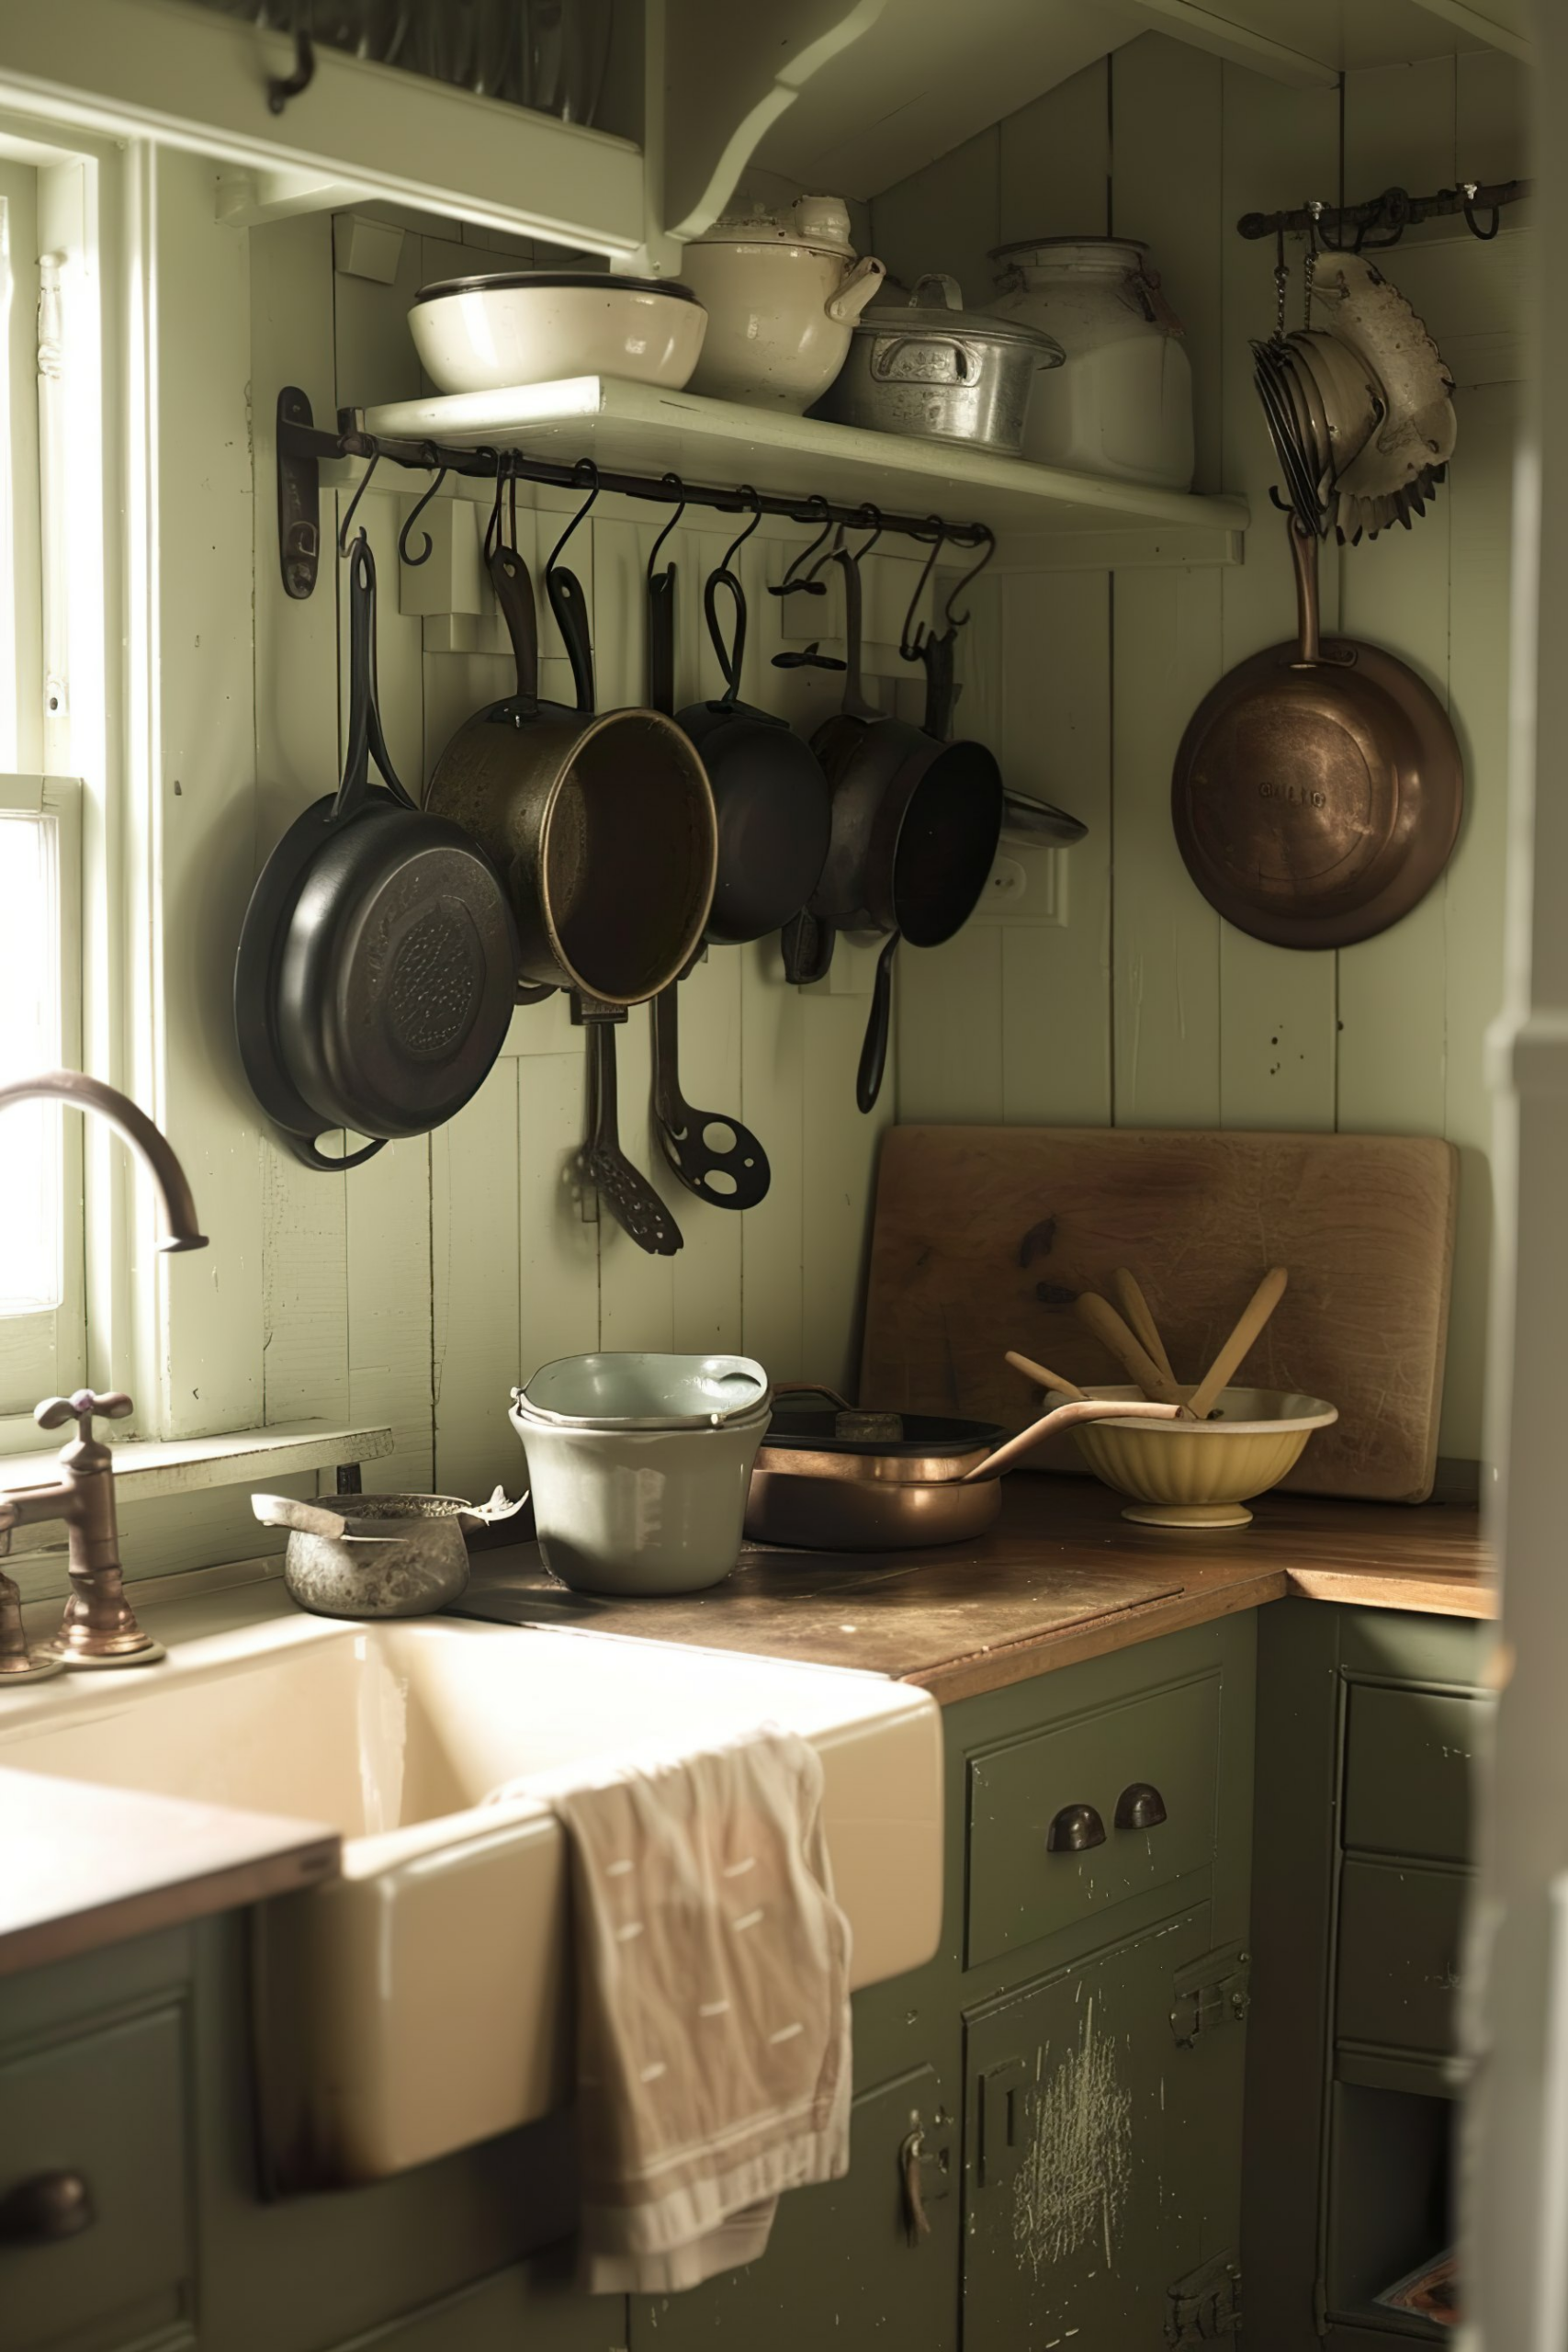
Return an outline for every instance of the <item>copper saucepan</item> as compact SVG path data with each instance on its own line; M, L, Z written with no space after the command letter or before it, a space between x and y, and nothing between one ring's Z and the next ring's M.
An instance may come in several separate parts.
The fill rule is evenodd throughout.
M820 1397L826 1407L807 1412L787 1404L776 1410L753 1467L744 1523L748 1539L791 1548L840 1550L896 1549L964 1541L989 1527L1000 1509L1000 1476L1046 1435L1077 1422L1116 1418L1167 1419L1177 1418L1176 1407L1129 1400L1089 1400L1063 1405L1012 1438L997 1426L957 1418L857 1410L829 1388L779 1383L776 1397Z

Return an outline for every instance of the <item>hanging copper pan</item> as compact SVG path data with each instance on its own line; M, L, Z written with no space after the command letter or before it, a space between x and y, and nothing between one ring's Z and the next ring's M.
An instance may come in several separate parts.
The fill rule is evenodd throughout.
M1440 875L1454 847L1462 808L1463 759L1448 713L1409 666L1377 646L1318 636L1317 538L1292 516L1289 526L1298 588L1299 640L1271 647L1229 671L1198 707L1182 738L1173 775L1172 810L1177 840L1190 875L1208 900L1235 926L1269 943L1298 948L1338 948L1375 935L1409 913Z

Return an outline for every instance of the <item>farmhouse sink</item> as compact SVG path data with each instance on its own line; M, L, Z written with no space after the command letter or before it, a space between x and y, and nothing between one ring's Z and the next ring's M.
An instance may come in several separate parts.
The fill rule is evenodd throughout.
M811 1739L825 1763L824 1815L837 1891L853 1928L853 1984L872 1983L927 1961L938 1943L942 1869L941 1723L931 1697L879 1677L604 1634L440 1620L348 1624L288 1612L181 1640L161 1625L167 1661L132 1672L62 1678L8 1696L0 1710L0 1765L334 1825L344 1839L341 1878L265 1905L255 1914L258 2063L272 2171L281 2188L373 2180L536 2119L570 2100L572 2086L567 1875L561 1832L527 1777L594 1768L651 1736L696 1746L769 1721ZM500 1784L522 1781L502 1804L482 1802Z

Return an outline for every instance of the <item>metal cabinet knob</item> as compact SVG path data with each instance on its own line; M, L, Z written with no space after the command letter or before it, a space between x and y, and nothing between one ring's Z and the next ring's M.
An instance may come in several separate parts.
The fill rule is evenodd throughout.
M1147 1830L1165 1823L1168 1818L1167 1808L1159 1791L1152 1783L1139 1782L1131 1784L1122 1792L1115 1810L1114 1824L1118 1829Z
M96 2217L85 2177L73 2170L39 2174L17 2184L0 2200L0 2246L42 2245L69 2238L89 2228Z
M1047 1831L1045 1844L1047 1852L1080 1852L1106 1843L1106 1833L1102 1819L1093 1804L1077 1804L1062 1807L1054 1817Z

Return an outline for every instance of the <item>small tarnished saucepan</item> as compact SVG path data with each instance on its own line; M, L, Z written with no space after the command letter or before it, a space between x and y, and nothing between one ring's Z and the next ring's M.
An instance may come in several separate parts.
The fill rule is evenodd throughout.
M1013 1438L995 1425L956 1418L857 1409L826 1387L779 1383L776 1407L752 1471L745 1522L747 1539L790 1548L838 1550L897 1549L968 1540L993 1523L1000 1506L1000 1476L1045 1436L1084 1421L1110 1419L1171 1419L1178 1408L1138 1401L1092 1399L1061 1406ZM825 1400L808 1410L798 1400Z

